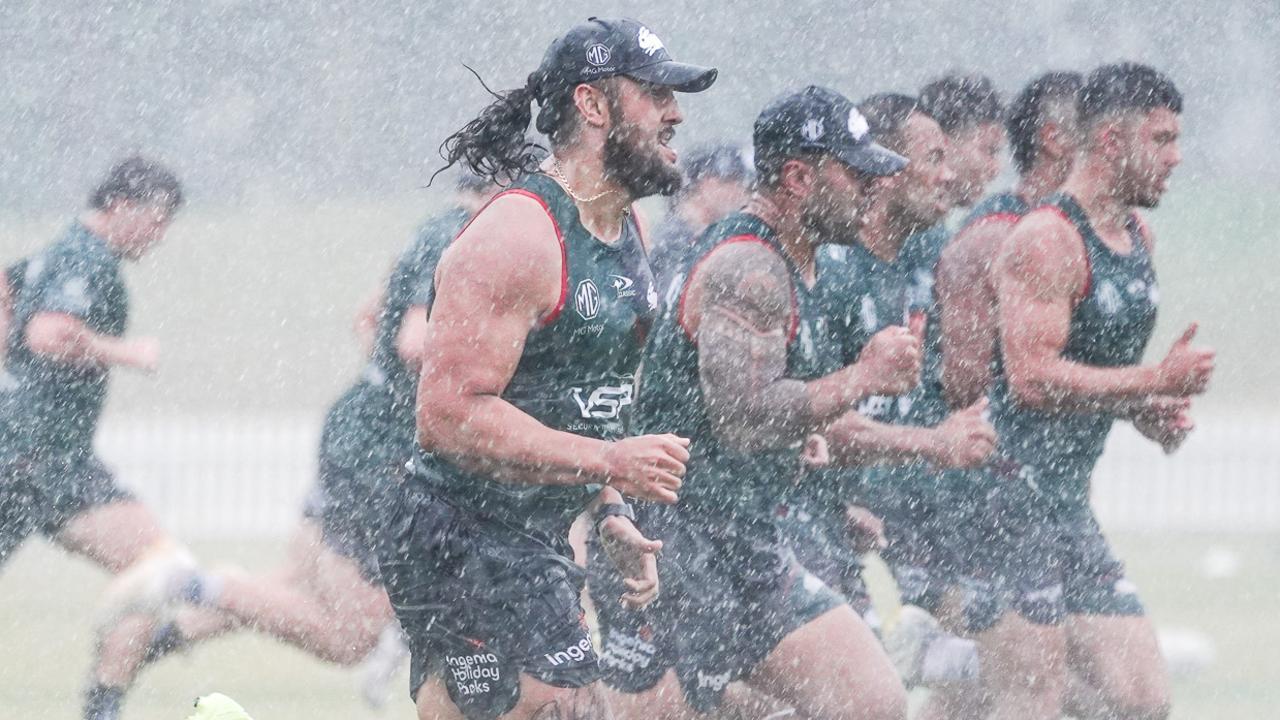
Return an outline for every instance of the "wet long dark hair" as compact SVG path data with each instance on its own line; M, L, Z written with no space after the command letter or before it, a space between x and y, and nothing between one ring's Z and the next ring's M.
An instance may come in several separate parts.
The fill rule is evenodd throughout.
M447 163L431 177L461 162L471 173L500 185L508 185L521 176L536 170L549 151L546 147L530 140L528 130L534 118L533 104L536 100L540 107L536 125L537 130L549 138L553 146L562 143L573 129L572 88L564 88L548 94L539 92L540 74L533 73L524 87L500 92L494 92L472 68L465 66L495 99L477 117L446 138L440 148L441 156Z

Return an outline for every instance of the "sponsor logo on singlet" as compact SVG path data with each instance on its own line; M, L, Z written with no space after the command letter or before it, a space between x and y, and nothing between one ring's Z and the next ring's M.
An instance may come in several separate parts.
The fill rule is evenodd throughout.
M629 298L636 296L638 292L634 287L634 281L627 277L614 274L609 274L610 284L615 290L617 299Z
M585 389L577 387L571 388L571 394L580 411L582 418L587 419L613 419L618 417L623 408L632 404L633 383L627 382L617 385L607 385L598 387L587 393Z
M574 294L575 311L585 320L593 320L600 311L600 295L598 287L591 279L584 279L578 285Z

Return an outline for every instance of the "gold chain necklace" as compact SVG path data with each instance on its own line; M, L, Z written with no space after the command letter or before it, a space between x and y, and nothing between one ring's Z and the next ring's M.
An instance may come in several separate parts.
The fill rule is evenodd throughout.
M559 159L553 155L552 171L554 175L560 182L568 195L574 200L583 204L589 204L617 191L611 189L607 189L589 198L583 198L577 195L573 190L563 172Z

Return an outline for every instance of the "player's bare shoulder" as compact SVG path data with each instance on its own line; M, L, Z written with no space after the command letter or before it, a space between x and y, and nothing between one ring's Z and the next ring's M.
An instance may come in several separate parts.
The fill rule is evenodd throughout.
M690 296L696 296L695 306L704 312L713 308L736 314L751 325L762 330L771 329L791 313L792 291L786 262L771 248L759 239L747 236L728 240L709 252L696 267L690 282Z
M490 295L508 302L533 303L541 310L548 311L557 305L560 298L564 258L563 241L559 229L543 201L533 194L519 191L506 191L496 196L464 229L443 255L437 275L441 290L460 283L480 283L488 287Z
M1078 295L1087 280L1088 265L1083 240L1069 219L1053 208L1042 208L1028 214L1017 223L1004 241L1000 252L999 281L1001 285L1012 282L1026 291L1038 296Z

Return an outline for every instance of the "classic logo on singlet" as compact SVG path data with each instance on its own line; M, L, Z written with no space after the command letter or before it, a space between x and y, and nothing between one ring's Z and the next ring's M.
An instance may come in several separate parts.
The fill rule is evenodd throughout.
M586 58L590 64L599 67L607 64L611 57L610 49L604 44L598 43L589 47L586 52Z
M651 56L659 50L664 48L664 43L646 27L641 27L638 33L637 40L640 47L647 55Z
M600 295L598 287L591 279L584 279L578 285L574 295L575 311L585 320L593 320L597 315L600 308Z
M495 684L502 678L497 656L492 653L478 653L470 655L445 655L446 666L454 681L460 695L468 696L486 693L491 690L491 683Z
M634 281L624 276L613 274L609 274L610 284L615 290L617 299L629 298L636 296L638 291L634 287Z

